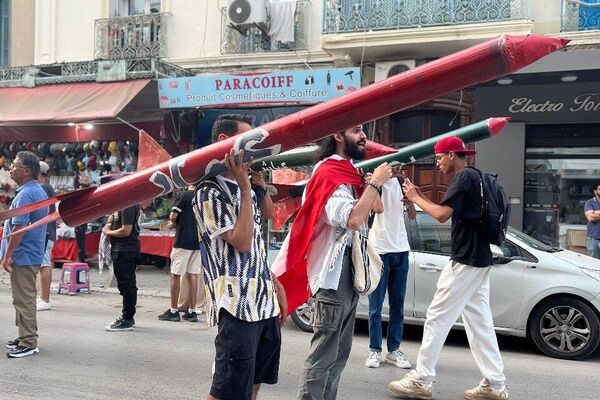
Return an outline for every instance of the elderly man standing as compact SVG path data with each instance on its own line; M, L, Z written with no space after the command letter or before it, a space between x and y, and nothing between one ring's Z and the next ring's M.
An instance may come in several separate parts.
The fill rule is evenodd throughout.
M3 238L0 247L0 266L10 274L13 300L19 337L6 343L7 353L8 358L20 358L39 353L36 311L36 278L44 256L45 246L46 226L42 225L23 233L19 231L47 216L48 208L44 207L37 210L5 220ZM10 176L19 186L17 193L11 204L11 209L16 208L47 199L46 194L36 180L40 170L39 160L35 154L27 151L20 151L10 166Z

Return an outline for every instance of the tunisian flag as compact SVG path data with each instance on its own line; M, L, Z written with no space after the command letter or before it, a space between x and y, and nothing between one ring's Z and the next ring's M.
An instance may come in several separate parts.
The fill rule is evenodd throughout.
M307 184L305 201L299 211L289 233L287 248L284 246L274 263L272 269L285 289L288 303L288 310L290 314L299 306L306 302L311 295L308 279L308 256L311 250L310 245L311 239L327 201L340 184L349 184L354 186L357 193L361 194L362 176L348 160L342 160L328 159L319 166Z

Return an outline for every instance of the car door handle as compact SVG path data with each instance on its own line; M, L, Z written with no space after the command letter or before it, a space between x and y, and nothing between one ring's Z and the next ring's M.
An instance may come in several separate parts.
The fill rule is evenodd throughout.
M443 268L437 265L431 263L428 263L424 264L420 264L418 267L426 272L434 273L436 272L440 272Z

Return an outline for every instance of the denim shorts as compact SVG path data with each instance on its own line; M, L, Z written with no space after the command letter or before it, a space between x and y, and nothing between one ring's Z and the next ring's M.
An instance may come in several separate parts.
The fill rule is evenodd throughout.
M51 240L48 240L47 242L45 251L42 263L41 262L41 267L52 266L51 257L51 255L55 242Z
M252 396L252 388L254 384L277 384L280 354L281 338L279 318L275 317L255 322L248 322L237 319L222 308L219 312L218 334L215 340L216 353L215 360L215 371L210 392L211 396L224 400L250 400Z

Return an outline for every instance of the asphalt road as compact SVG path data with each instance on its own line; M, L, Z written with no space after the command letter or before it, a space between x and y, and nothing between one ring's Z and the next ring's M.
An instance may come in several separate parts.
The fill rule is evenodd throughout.
M0 399L205 399L210 386L215 330L207 328L203 321L199 323L158 321L156 316L167 307L167 298L140 297L135 331L131 332L104 332L104 326L120 314L120 296L108 292L73 296L53 295L53 310L38 314L40 330L40 354L22 359L0 358ZM557 360L537 354L525 339L501 338L500 343L505 363L511 399L562 399L579 400L600 398L600 353L585 362ZM388 381L400 378L406 371L384 364L378 369L367 369L363 364L368 351L368 335L365 323L359 323L355 335L353 350L341 382L338 399L393 399L386 389ZM480 379L463 332L452 333L441 355L435 389L435 399L460 399L464 390L477 384ZM263 386L259 399L294 399L298 377L309 345L310 335L300 331L289 320L284 328L280 380L276 386ZM0 284L0 338L5 341L17 337L9 287ZM407 328L402 348L412 362L416 359L422 331L418 328Z

